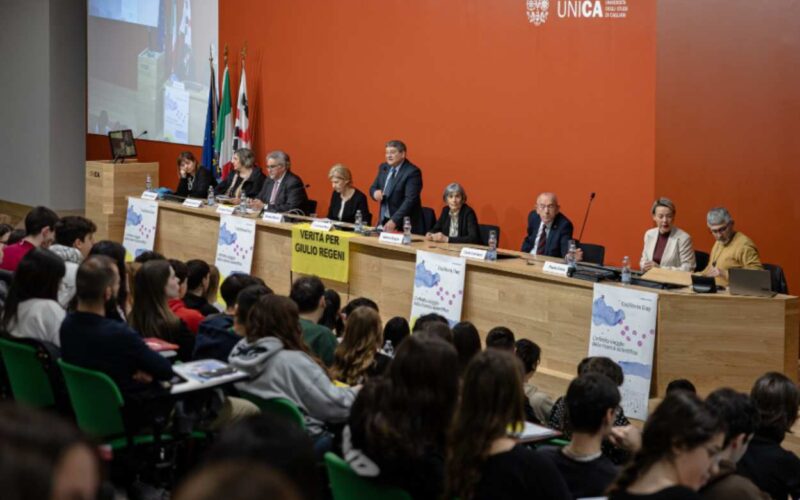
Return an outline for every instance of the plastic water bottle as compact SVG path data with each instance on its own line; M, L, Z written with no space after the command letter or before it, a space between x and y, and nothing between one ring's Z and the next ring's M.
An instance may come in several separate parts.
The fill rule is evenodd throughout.
M488 244L488 248L486 256L487 261L497 261L497 234L495 230L490 230L487 243Z
M391 340L386 340L382 350L384 354L388 356L393 358L394 356L394 351L393 346Z
M148 192L152 191L152 179L150 174L147 174L146 177L146 191Z
M628 256L625 256L622 261L621 279L622 285L627 285L631 283L631 274L630 261Z
M412 240L411 233L411 221L409 216L405 216L403 220L403 233L404 231L403 240L403 245L410 245Z
M570 240L569 243L568 251L565 257L565 261L569 268L574 270L576 267L576 256L577 248L575 240Z
M357 210L355 214L355 225L354 223L355 228L354 229L355 233L360 234L363 232L363 223L362 214L361 210Z
M210 206L214 206L215 204L215 197L214 190L212 186L209 186L207 200L207 205Z
M240 198L240 205L239 203L238 211L244 216L247 212L247 208L248 200L246 195L242 194Z

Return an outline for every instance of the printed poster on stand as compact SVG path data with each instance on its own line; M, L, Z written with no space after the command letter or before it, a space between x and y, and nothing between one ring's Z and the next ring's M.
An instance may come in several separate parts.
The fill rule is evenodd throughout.
M444 316L452 327L461 320L465 278L465 270L466 262L464 258L437 254L423 251L417 251L410 323L413 325L417 318L425 314L436 313Z
M145 200L132 197L128 199L128 205L123 240L123 245L126 251L126 261L131 262L142 253L146 251L152 251L154 247L155 236L157 227L158 203L155 201Z
M255 220L231 215L221 215L220 222L217 249L215 264L220 272L220 282L230 275L237 273L251 273L256 225Z

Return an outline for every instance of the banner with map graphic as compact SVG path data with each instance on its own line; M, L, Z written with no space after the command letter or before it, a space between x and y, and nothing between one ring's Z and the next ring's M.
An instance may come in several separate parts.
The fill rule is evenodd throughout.
M622 397L622 406L627 416L643 420L647 418L647 411L650 389L656 333L657 309L658 294L642 291L620 286L596 284L594 289L589 350L588 356L605 356L617 362L622 368L624 375L624 383L620 390Z
M123 245L126 251L126 261L131 262L143 252L153 250L157 225L158 205L157 201L146 200L131 197L128 201L128 205L123 240Z
M410 324L413 325L417 318L425 314L436 313L446 317L451 327L461 320L465 278L465 258L437 254L417 250Z
M215 264L220 270L221 281L232 274L237 273L250 273L251 271L254 247L256 220L230 215L221 215L220 221L217 250Z

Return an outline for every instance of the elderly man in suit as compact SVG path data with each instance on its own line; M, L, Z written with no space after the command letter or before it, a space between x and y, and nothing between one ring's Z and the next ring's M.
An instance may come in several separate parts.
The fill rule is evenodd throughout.
M305 186L301 178L290 171L291 163L289 155L283 151L277 150L269 153L266 158L269 179L265 181L261 190L258 195L256 200L251 201L251 207L259 210L263 208L271 212L288 212L294 210L306 210L308 202Z
M573 225L567 217L560 213L560 208L557 197L554 193L544 192L537 197L536 208L530 212L528 218L527 235L523 241L521 251L535 255L539 255L555 257L563 257L567 255L569 248L569 242L573 237ZM576 260L582 260L581 249L576 250Z
M420 195L423 187L422 175L420 169L406 159L406 146L402 141L393 140L386 143L386 162L379 166L377 175L370 188L370 194L374 200L380 202L380 207L378 221L382 223L385 231L393 231L402 227L404 217L409 216L412 224L412 232L416 234L425 234Z

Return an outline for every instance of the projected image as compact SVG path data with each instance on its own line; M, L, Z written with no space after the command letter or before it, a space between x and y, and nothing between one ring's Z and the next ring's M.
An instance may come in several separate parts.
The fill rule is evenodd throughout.
M206 0L88 0L88 133L105 135L112 130L131 129L136 136L146 131L142 139L157 140L202 146L210 79L209 50L213 52L215 72L217 72L218 2Z

